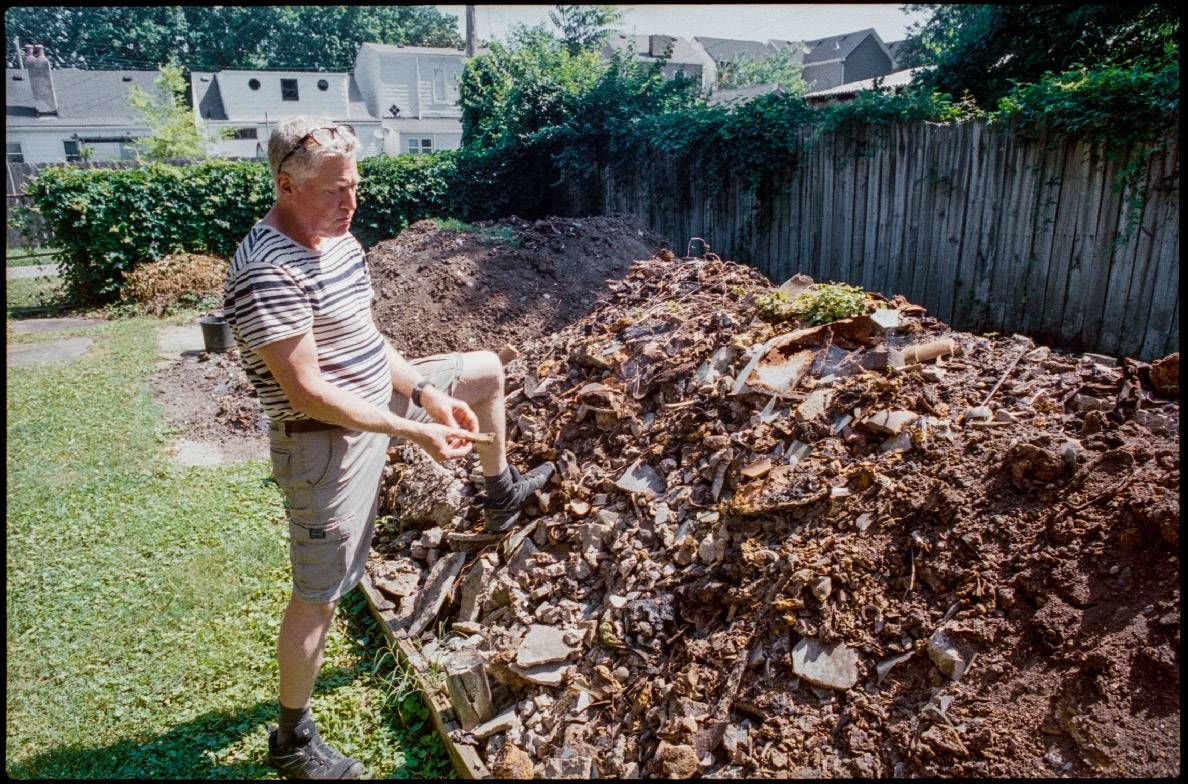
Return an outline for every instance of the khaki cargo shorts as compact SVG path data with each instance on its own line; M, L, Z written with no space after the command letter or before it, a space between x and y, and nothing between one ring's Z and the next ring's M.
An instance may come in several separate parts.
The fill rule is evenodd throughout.
M374 530L380 487L388 447L399 440L380 434L338 428L307 432L287 432L275 422L270 429L270 450L274 479L284 492L288 518L294 593L308 603L322 604L337 601L362 580ZM435 355L409 362L433 385L452 395L462 370L462 353ZM434 421L427 413L404 396L394 392L388 406L396 415L422 422Z

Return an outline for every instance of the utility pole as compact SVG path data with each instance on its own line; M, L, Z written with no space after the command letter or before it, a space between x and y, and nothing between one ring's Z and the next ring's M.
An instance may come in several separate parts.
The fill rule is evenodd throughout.
M466 56L473 57L476 50L476 11L474 5L466 5Z

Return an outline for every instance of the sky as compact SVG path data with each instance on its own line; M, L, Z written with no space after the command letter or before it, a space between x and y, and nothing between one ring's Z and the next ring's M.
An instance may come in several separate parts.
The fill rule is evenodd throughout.
M898 4L711 4L689 5L646 4L615 6L625 11L621 31L629 33L644 34L661 33L683 37L704 36L760 41L769 39L812 40L873 27L885 42L903 39L908 25L927 18L928 12L904 13ZM554 5L476 5L477 34L480 39L505 39L510 28L517 23L535 24L548 21L548 13ZM465 36L465 5L436 5L437 10L458 17L460 35Z

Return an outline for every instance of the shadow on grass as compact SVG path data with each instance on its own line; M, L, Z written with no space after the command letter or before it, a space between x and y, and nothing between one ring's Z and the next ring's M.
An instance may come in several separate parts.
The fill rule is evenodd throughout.
M161 778L220 779L244 779L275 778L278 774L268 765L264 726L277 723L277 701L268 699L238 710L210 711L158 735L131 737L105 746L68 745L51 750L6 768L9 779L73 778L94 779ZM415 693L386 701L375 723L394 727L405 763L390 771L370 769L372 777L419 778L450 773L449 762L440 740L415 708L408 717L408 705L421 703ZM313 702L367 674L382 638L358 588L345 597L338 610L347 626L347 635L353 655L361 664L354 668L324 668L318 677ZM251 759L222 764L218 759L221 750L241 742L246 737L258 737L260 741L250 748ZM368 644L357 641L366 636Z

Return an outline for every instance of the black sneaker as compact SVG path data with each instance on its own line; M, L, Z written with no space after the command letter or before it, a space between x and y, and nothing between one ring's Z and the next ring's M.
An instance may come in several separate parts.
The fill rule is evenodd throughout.
M509 530L519 522L522 508L535 492L545 486L555 471L553 462L545 462L523 475L509 465L513 478L512 490L504 501L497 505L487 501L484 505L485 526L488 532L497 533Z
M294 731L294 738L290 745L283 747L277 746L277 730L271 729L269 735L269 763L280 771L285 778L298 779L362 779L367 777L367 772L362 762L345 756L325 743L318 734L311 719L306 719L298 724Z

